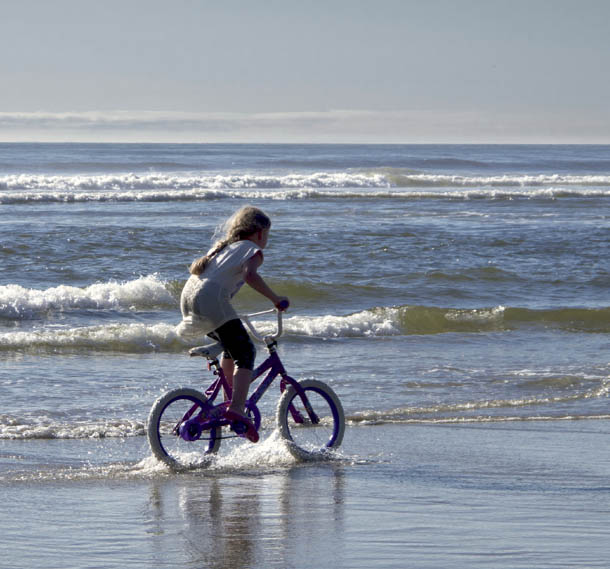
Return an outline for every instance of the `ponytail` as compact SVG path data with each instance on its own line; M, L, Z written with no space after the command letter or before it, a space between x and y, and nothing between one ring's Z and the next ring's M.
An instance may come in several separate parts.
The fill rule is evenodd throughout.
M189 268L190 274L200 276L204 271L211 259L231 243L246 239L258 231L267 229L271 226L271 222L268 216L259 209L249 206L245 206L239 210L224 224L225 238L217 241L210 251L205 255L193 261Z
M223 239L225 240L218 241L212 249L205 255L193 261L190 266L189 269L190 274L199 276L203 273L209 262L213 257L224 249L231 242L227 239Z

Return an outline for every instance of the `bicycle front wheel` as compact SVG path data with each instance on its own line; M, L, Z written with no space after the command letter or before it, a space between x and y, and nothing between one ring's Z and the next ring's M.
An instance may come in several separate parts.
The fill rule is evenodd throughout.
M188 437L181 436L180 428L185 421L195 418L209 408L206 397L201 393L191 388L178 388L166 393L155 402L150 412L147 424L147 435L150 447L155 457L169 466L177 469L204 466L209 455L216 453L220 445L220 428L214 428L198 433L198 436Z
M304 458L341 445L344 433L345 423L343 407L335 392L325 383L310 379L298 381L304 392L310 407L309 411L295 387L289 386L279 399L276 418L280 435L289 442L289 448L292 454L299 458Z

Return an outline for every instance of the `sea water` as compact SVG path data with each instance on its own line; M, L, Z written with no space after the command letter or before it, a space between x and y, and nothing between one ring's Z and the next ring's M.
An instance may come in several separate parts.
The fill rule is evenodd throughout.
M253 507L262 542L255 538L234 566L303 566L304 538L291 524L293 515L312 517L310 542L340 567L400 566L406 555L417 566L536 566L528 532L550 522L540 534L542 566L600 566L609 553L601 524L609 512L608 483L610 280L610 146L0 144L0 476L4 508L0 531L11 544L8 567L28 567L42 558L47 566L150 566L217 566L210 560L234 555L239 539L218 550L214 526L239 533L218 511ZM257 446L224 446L208 471L176 476L151 458L144 432L150 404L164 391L177 386L204 387L208 377L201 363L186 356L189 345L174 332L180 318L178 301L189 263L208 249L223 220L246 203L261 207L274 223L261 272L277 292L292 299L279 351L291 375L330 383L344 403L348 427L342 453L329 462L302 464L292 458L273 431L274 391L264 397L264 442ZM235 299L240 312L267 309L267 300L245 289ZM482 531L488 540L466 539L446 516L462 518L470 536ZM569 522L588 529L571 533L555 518L562 507ZM195 513L201 505L219 524L207 526ZM178 541L168 539L178 518L186 529ZM505 533L514 539L506 550L491 547ZM329 535L349 545L340 551L329 542ZM254 323L266 330L273 322L260 319ZM384 527L382 511L396 531ZM120 552L108 544L125 542Z

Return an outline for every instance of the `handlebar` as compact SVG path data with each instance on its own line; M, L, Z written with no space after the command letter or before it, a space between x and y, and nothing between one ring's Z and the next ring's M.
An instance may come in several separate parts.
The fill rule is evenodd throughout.
M265 343L273 342L283 334L283 311L276 308L267 310L249 314L240 315L240 317L247 326L254 337L258 340ZM249 318L274 313L277 313L277 327L275 333L262 336L254 327Z

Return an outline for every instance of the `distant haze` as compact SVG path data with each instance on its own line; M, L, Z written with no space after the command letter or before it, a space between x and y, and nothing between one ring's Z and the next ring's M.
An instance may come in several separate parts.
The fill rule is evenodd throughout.
M603 0L428 1L392 0L261 1L153 0L56 0L49 2L22 0L2 3L3 32L0 36L0 141L285 142L489 142L610 143L610 3Z

